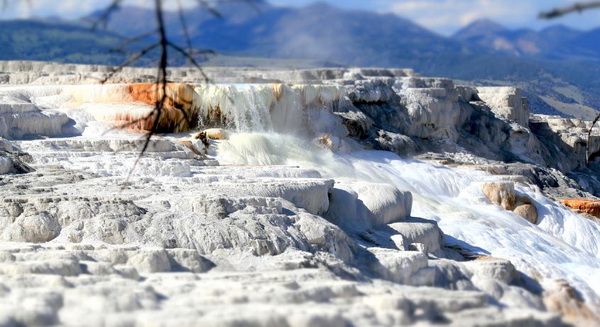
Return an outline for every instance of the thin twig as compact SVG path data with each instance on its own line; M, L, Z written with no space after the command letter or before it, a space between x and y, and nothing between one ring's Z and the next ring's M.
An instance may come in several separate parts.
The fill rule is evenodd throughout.
M560 8L556 8L552 10L546 12L542 12L539 14L539 18L546 19L550 19L560 17L564 15L576 12L580 13L586 10L600 7L600 1L590 1L592 2L580 3L576 3L570 6Z
M586 154L586 164L589 164L590 154L590 143L593 130L593 129L595 125L600 119L600 114L598 114L594 119L590 128L587 135Z
M113 2L104 10L100 16L92 25L92 30L96 30L98 26L98 25L102 24L104 28L106 28L111 15L120 8L120 6L123 0L113 0Z
M154 30L147 32L131 38L129 38L120 43L115 49L122 49L129 45L147 37L149 37L157 33L157 30Z
M160 45L159 43L155 43L130 57L130 58L117 67L111 70L111 71L101 82L101 84L104 84L116 74L122 70L122 69L138 60L145 55L155 49Z
M222 18L222 16L220 12L219 12L211 6L208 2L209 1L201 0L197 0L198 3L200 7L204 7L205 8L212 14L216 17L218 18Z
M157 130L167 96L167 76L168 54L168 40L166 34L162 8L162 0L155 0L155 12L158 25L158 32L160 39L161 56L156 81L156 99L154 111L155 115L151 130L147 133L144 144L129 173L126 179L125 185L127 185L132 173L147 149L153 135ZM162 94L159 99L160 92L158 86L161 86L162 90Z
M208 83L209 82L209 78L208 77L200 65L190 54L180 47L173 43L169 41L167 41L168 46L172 47L174 49L179 52L193 64L200 72L203 77L204 81Z

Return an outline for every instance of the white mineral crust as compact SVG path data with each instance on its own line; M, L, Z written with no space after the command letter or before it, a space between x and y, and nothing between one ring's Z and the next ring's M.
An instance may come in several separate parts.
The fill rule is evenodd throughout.
M447 324L453 326L556 326L585 317L593 320L600 302L600 225L550 200L523 178L515 178L514 193L529 199L539 213L536 225L488 200L482 190L482 183L505 183L507 178L472 168L455 168L402 158L390 152L369 150L347 135L362 130L382 145L422 147L425 141L444 139L442 147L483 138L511 153L542 162L555 155L544 150L527 124L529 113L517 112L510 89L487 100L490 106L479 111L474 88L455 88L451 80L422 78L407 70L350 69L289 72L265 71L262 78L285 80L299 84L319 81L326 85L219 84L195 87L200 124L226 129L219 140L211 140L205 156L200 156L204 145L186 133L154 136L145 154L135 164L144 141L142 134L113 129L103 115L109 112L130 113L149 108L130 101L119 86L45 86L17 85L0 87L0 166L0 326L351 326L378 326ZM61 80L84 84L108 71L104 68L16 62L0 64L12 84L56 84ZM566 142L577 143L565 130L573 126L558 120L548 126ZM476 136L464 136L465 122L489 122L490 130L478 130ZM373 136L370 130L393 115L389 130ZM127 70L122 82L132 82L144 71ZM561 157L566 168L580 165L582 159ZM252 76L252 70L240 70L236 78ZM183 71L173 70L171 74L185 82ZM474 154L464 153L458 155L486 162ZM80 72L78 76L64 74L64 70Z

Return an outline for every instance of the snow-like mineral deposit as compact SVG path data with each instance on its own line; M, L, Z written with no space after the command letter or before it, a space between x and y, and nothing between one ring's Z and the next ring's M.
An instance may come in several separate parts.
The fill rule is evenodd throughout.
M590 204L600 193L600 137L586 138L591 122L533 115L517 89L456 86L450 79L421 77L409 70L359 69L327 69L296 71L208 68L212 84L198 84L199 75L190 69L171 69L168 100L160 116L153 112L153 104L161 94L149 81L150 70L128 68L114 84L98 85L110 68L25 62L1 62L0 71L0 165L0 326L43 325L84 326L377 326L442 324L456 326L532 326L593 325L600 322L600 226L596 218L563 206L559 198L586 198ZM155 124L160 128L141 157L145 131Z

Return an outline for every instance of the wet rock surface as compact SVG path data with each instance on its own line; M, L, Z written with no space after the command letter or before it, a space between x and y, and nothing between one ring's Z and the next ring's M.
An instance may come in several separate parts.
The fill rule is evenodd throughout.
M561 325L559 318L532 306L527 312L490 305L490 295L473 285L451 290L447 281L454 278L453 270L430 268L430 255L444 256L443 234L434 222L410 217L411 197L386 185L360 184L341 188L355 193L364 208L365 229L386 227L387 238L372 234L371 242L391 241L383 247L364 246L350 235L338 226L313 213L325 212L340 204L332 183L314 171L286 166L284 176L277 178L278 167L273 167L269 178L255 178L264 168L216 166L188 156L192 177L155 176L149 180L141 169L124 187L124 180L49 165L52 161L35 165L37 172L23 175L4 175L0 211L4 242L0 243L0 278L3 319L9 324L76 326L84 319L90 325L120 324L151 325L195 324L199 322L226 326L242 322L260 325L281 324L310 327L316 323L383 325L450 322L462 325L473 325L522 322ZM40 158L46 145L33 141L17 142L21 148L30 150L33 158ZM150 160L164 160L162 155L176 156L173 151L148 153ZM121 160L134 160L136 152L118 153ZM492 273L492 277L502 283L509 283L506 277ZM469 276L471 268L452 260L457 265ZM386 197L363 197L377 191ZM212 180L211 184L198 187L200 180ZM77 157L77 150L70 148L69 156ZM174 150L184 152L173 139Z
M129 108L103 100L98 104L74 101L82 88L67 92L55 86L43 89L52 95L34 96L35 88L27 89L26 103L16 103L14 90L0 89L0 114L23 110L9 121L19 128L0 132L13 140L0 142L0 168L4 158L13 158L0 175L0 324L11 325L117 325L150 326L158 325L279 326L417 325L494 326L500 325L561 326L567 316L594 322L594 291L576 278L572 284L540 285L566 273L532 257L553 246L564 250L563 262L576 245L591 253L595 244L577 238L569 223L580 220L553 221L559 209L541 194L591 196L593 182L587 188L578 183L595 168L582 166L580 135L585 126L569 135L571 125L558 121L537 130L512 87L492 100L473 87L457 87L450 79L421 77L408 70L340 69L262 72L260 80L318 84L314 85L197 86L179 85L169 92L184 94L181 103L210 129L190 134L155 136L133 170L143 139L126 131L100 135L101 122L114 121L116 113L146 113L148 102L139 86L131 89L140 102ZM86 83L108 72L104 67L69 67L83 73L68 77L60 65L1 63L0 71L20 71L9 82L48 84L71 81ZM364 146L437 161L445 166L405 160L400 168L390 169L398 157L343 155L362 151ZM514 256L497 245L529 234L550 236L527 239L531 256ZM74 97L65 103L77 106L53 115L42 105L63 95ZM539 139L535 130L553 131L568 146L551 149ZM469 233L483 234L505 258L490 256L485 243L467 244ZM438 173L450 181L422 182L400 172L418 168L423 181ZM266 138L265 133L274 133L301 138L301 146ZM240 69L224 79L233 82L256 75L257 71ZM177 82L194 82L194 76L183 69L170 71ZM127 70L122 82L146 82L138 70ZM27 71L40 65L47 68L44 77ZM214 159L219 155L238 163L226 165ZM470 171L464 181L454 167ZM249 88L256 102L243 101ZM302 164L291 164L285 159L296 156ZM592 253L584 263L596 267ZM214 68L207 73L219 76L224 72ZM174 125L179 132L191 126ZM562 236L565 243L551 243ZM394 185L393 178L405 178ZM574 158L566 156L574 148Z

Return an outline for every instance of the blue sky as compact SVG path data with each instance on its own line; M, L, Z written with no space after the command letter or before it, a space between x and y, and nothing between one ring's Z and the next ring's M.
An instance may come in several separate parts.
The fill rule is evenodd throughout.
M571 0L326 0L322 1L342 8L361 9L380 12L393 13L410 19L424 26L441 34L448 35L460 28L479 18L489 18L511 28L530 28L539 29L552 24L563 24L580 29L588 29L600 27L600 10L589 11L582 14L575 14L562 18L550 21L543 21L535 18L540 11L571 4L577 1ZM111 0L32 0L34 6L28 7L23 0L8 0L12 5L7 9L0 11L0 19L23 18L34 16L59 16L70 19L77 18L93 10L104 6ZM304 6L316 1L313 0L269 0L272 4L283 6ZM126 4L147 4L153 2L146 0L125 0ZM196 3L191 0L182 0L191 3ZM174 3L174 0L166 0Z

